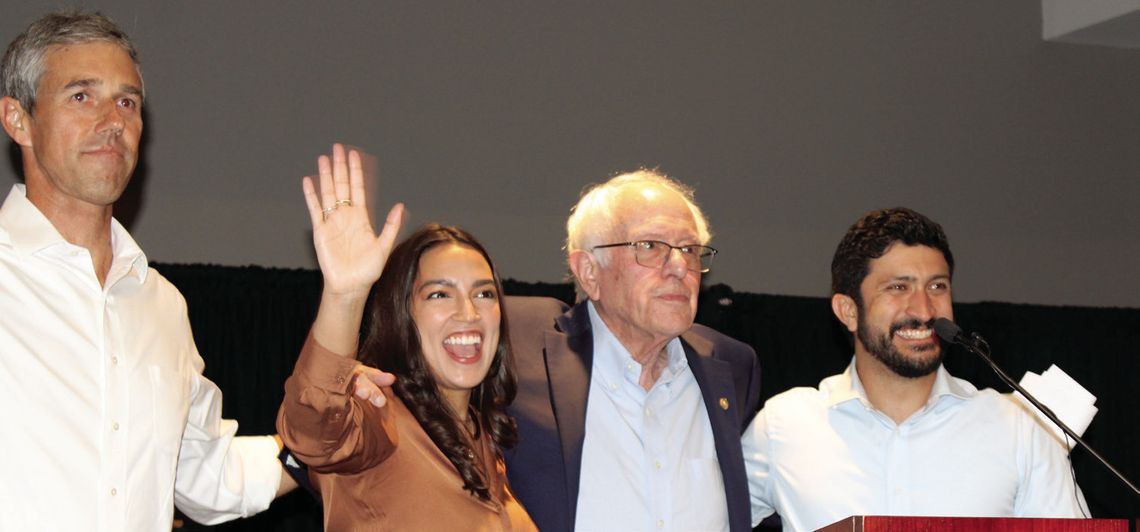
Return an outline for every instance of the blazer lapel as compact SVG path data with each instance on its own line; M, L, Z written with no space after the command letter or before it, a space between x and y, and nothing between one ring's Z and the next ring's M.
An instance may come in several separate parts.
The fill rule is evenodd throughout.
M688 363L700 388L714 433L720 428L733 427L739 433L739 417L737 413L738 404L729 362L715 359L712 355L714 349L711 341L696 334L685 333L682 338Z
M750 516L740 510L749 508L747 481L744 471L740 437L742 431L739 401L746 400L738 396L734 384L731 364L713 357L714 347L711 341L690 331L681 336L690 367L700 388L710 423L724 484L730 527L733 531L750 529Z
M565 470L571 520L575 514L579 485L586 412L593 353L593 338L586 303L581 303L556 320L561 332L547 332L545 337L546 347L545 353L553 412L558 429Z

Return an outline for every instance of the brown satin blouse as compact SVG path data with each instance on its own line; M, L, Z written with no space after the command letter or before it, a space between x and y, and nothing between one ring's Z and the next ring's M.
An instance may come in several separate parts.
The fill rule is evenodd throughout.
M327 351L309 337L291 376L286 382L286 395L278 415L277 428L288 448L310 467L310 476L322 495L326 531L468 530L473 531L531 531L538 530L507 486L504 465L485 430L475 443L483 470L490 473L492 501L484 501L464 490L458 471L435 445L400 399L389 389L384 390L388 403L379 409L351 395L351 376L357 360Z

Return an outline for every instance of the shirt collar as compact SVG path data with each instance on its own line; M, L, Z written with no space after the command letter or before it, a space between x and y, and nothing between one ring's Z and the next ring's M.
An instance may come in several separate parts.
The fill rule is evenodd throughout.
M616 384L623 379L638 384L641 369L640 365L606 325L597 312L592 301L588 301L587 307L593 332L594 352L593 361L594 371L608 383ZM667 382L687 365L684 349L679 338L672 338L665 347L668 364L658 382Z
M864 388L858 376L854 356L844 373L825 379L820 385L821 390L826 392L826 401L828 406L832 407L851 400L857 400L866 406L871 407ZM951 376L942 364L936 371L936 378L926 404L926 408L934 407L943 397L951 397L959 399L967 399L977 394L977 389L968 382Z
M112 218L111 223L112 245L114 256L111 270L108 275L108 279L119 279L115 272L121 272L121 276L131 276L140 284L144 283L149 269L148 259L137 243L117 220Z
M0 244L9 243L17 254L24 256L30 256L55 246L71 246L51 223L26 196L26 186L22 184L15 184L0 208ZM121 224L112 217L111 224L112 250L113 256L111 269L108 275L109 284L124 276L129 275L137 279L140 284L145 281L149 266L145 254Z
M30 255L55 245L66 244L65 240L50 222L26 197L26 189L24 184L15 184L0 209L0 228L3 237L19 255Z

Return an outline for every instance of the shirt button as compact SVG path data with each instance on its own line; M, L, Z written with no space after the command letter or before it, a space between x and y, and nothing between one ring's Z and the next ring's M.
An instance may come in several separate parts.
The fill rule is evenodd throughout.
M664 521L659 519L656 523L656 527L660 529L663 528L664 528Z
M611 390L615 390L615 392L618 388L618 385L616 384L610 384L609 386Z
M660 470L662 467L662 463L661 465L660 461L655 461L654 466L654 467L656 470Z
M111 361L113 365L117 365L118 363L118 361L117 356L112 356Z
M112 488L110 491L111 496L116 496L117 494L117 490L116 488Z
M646 409L645 407L644 414L648 416L652 414L652 413L651 409L647 407Z
M114 431L118 431L120 427L118 422L113 422L112 427Z
M337 376L336 378L336 382L339 384L341 384L345 382L345 377L343 376Z

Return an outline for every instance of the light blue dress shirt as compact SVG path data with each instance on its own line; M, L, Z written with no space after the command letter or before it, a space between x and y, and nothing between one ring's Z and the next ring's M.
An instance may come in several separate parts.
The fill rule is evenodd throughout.
M576 529L582 531L728 531L727 505L711 427L699 387L690 369L680 340L675 338L666 345L668 364L657 381L647 392L639 383L641 367L606 326L590 303L589 314L593 330L594 353L586 416L579 494L576 513Z

